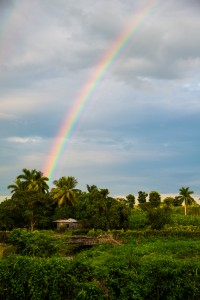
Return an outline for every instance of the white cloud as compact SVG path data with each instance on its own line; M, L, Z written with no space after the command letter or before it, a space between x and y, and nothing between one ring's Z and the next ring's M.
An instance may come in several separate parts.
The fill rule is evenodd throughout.
M33 143L39 143L43 140L42 139L41 137L9 137L6 139L8 142L20 144Z

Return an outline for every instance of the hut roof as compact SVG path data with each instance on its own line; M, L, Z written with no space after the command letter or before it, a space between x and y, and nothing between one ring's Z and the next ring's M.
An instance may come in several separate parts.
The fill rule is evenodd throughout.
M62 219L53 221L53 222L60 223L77 223L78 221L72 218L68 218L70 219Z

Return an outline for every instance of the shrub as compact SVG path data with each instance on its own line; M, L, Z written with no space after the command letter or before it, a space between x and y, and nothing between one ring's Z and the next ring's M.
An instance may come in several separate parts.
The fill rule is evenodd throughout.
M174 225L191 226L196 226L200 227L200 218L199 216L191 215L187 215L187 216L180 214L173 214L173 221Z
M33 232L25 231L21 229L14 229L10 234L8 238L8 242L13 245L17 247L17 254L24 255L43 257L50 257L57 254L61 248L63 240L53 237L51 232L43 232L35 231Z
M159 230L163 228L166 224L170 224L172 222L171 215L172 215L172 211L169 207L165 206L163 207L153 208L148 210L147 215L147 219L150 224L152 229L156 229Z
M100 229L95 230L94 228L90 230L87 234L88 236L92 236L96 237L103 234L104 233L106 232L104 231L103 231Z
M133 209L129 218L129 228L133 230L136 229L141 229L147 226L146 212L141 210L135 209L134 211Z

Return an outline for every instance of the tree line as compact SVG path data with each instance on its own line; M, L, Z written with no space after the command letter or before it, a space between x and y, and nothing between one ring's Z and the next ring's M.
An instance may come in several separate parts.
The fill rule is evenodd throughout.
M80 220L85 228L103 229L101 230L128 228L130 215L136 204L136 197L130 194L123 198L114 198L110 196L108 188L99 188L95 185L87 185L87 191L83 191L77 188L78 183L77 179L72 176L64 176L57 180L53 181L54 186L49 190L48 181L48 177L45 177L42 172L35 169L31 170L24 168L21 174L16 177L13 184L9 185L8 188L12 194L11 199L7 199L0 204L0 230L11 230L18 227L22 228L25 227L33 231L35 229L53 229L53 220L68 218L74 218ZM161 195L156 191L151 191L149 194L143 191L139 191L137 199L139 208L155 214L164 209L166 214L166 207L184 205L185 209L185 214L187 214L187 206L196 203L192 197L193 191L188 187L183 187L179 189L179 195L173 198L168 196L161 204ZM160 206L164 204L164 208Z

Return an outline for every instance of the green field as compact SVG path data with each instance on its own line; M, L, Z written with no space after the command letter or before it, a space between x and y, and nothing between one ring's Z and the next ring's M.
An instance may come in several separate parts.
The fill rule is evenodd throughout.
M156 238L153 234L147 237L141 234L134 238L134 232L129 231L128 236L125 232L121 233L121 242L123 239L124 243L118 246L108 245L103 245L95 246L90 249L82 251L68 260L63 249L65 246L66 235L61 235L53 238L54 233L46 232L46 237L51 238L52 246L54 250L49 257L44 257L32 255L18 254L4 257L0 261L0 299L30 299L34 300L53 299L57 300L76 299L119 299L123 300L130 299L189 299L200 299L200 242L199 238L180 238L168 236ZM36 232L37 237L41 242L41 232ZM43 239L45 244L45 232ZM23 241L21 236L20 243ZM34 247L37 247L37 241Z

